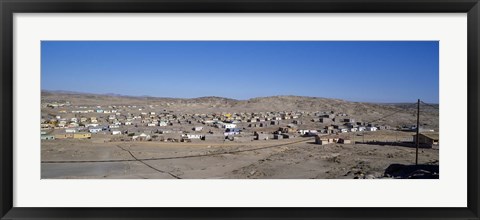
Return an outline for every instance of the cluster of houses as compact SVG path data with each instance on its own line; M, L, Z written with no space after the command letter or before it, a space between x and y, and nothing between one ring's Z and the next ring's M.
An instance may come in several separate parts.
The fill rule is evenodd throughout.
M41 126L41 140L64 139L88 139L98 137L108 137L115 141L179 141L213 140L224 141L228 140L237 141L245 141L294 138L302 136L309 136L313 137L322 134L334 134L350 132L376 131L383 129L391 129L391 127L384 125L371 124L357 121L345 113L336 113L332 111L321 112L293 111L266 112L212 113L181 113L163 109L159 110L152 106L73 106L68 102L60 104L52 103L44 105L49 111L42 111Z

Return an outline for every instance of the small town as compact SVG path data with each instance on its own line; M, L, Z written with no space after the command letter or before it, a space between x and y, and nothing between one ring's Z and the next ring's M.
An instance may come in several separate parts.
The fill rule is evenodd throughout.
M439 179L439 84L438 41L331 41L301 40L276 41L266 40L211 40L161 41L42 41L41 103L40 132L42 179L385 179ZM83 81L73 80L73 76L81 76Z
M363 139L356 136L365 132L375 132L383 130L396 131L416 131L415 125L406 125L400 128L384 124L378 124L358 121L346 114L332 111L315 112L295 111L273 112L253 112L229 113L225 112L206 114L179 114L172 111L154 111L155 106L74 106L68 102L60 103L54 102L45 104L44 108L57 109L58 115L42 115L41 124L41 140L68 139L82 139L101 138L112 142L119 141L123 142L136 141L188 142L203 141L213 142L218 141L222 142L229 141L239 142L254 141L264 141L278 139L292 139L302 137L315 137L315 143L322 145L336 143L350 144ZM425 147L433 147L439 145L438 133L431 129L427 130L423 129L421 134L420 143ZM376 141L395 142L408 142L408 140L385 140ZM412 144L416 137L412 136Z

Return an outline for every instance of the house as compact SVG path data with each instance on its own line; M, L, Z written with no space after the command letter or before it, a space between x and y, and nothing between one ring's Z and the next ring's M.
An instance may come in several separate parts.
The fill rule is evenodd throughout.
M230 136L240 134L240 129L235 129L235 128L233 129L226 129L225 133L224 131L224 136Z
M282 134L283 138L285 139L289 139L297 137L296 134L297 133L292 133L288 134Z
M68 128L64 131L67 133L76 133L77 131L77 129L69 128Z
M89 133L74 133L73 136L74 139L89 139L91 138L91 134Z
M283 135L281 134L274 134L274 139L283 139Z
M43 123L41 124L41 128L49 128L53 127L51 124Z
M377 131L378 130L377 127L367 127L366 130L369 131Z
M283 127L279 128L279 132L280 131L284 133L296 133L298 129L298 127L292 124L288 125L287 127Z
M324 114L320 116L323 118L331 118L329 119L335 118L336 115L332 113L333 114Z
M270 120L270 125L278 125L281 123L278 121L272 120L271 122Z
M343 122L349 123L353 123L356 121L352 118L345 118L344 117Z
M230 123L224 123L223 126L223 128L229 129L230 128L236 128L236 124Z
M72 123L69 123L68 127L70 128L74 128L79 126L79 123L74 122L70 122Z
M167 126L167 122L165 121L160 121L159 126Z
M419 144L421 145L425 145L431 148L431 147L440 145L439 144L439 133L437 132L426 132L422 133L419 133ZM416 135L413 135L413 142L416 142Z
M304 124L303 121L295 120L291 123L299 125Z
M115 130L117 131L112 131L112 135L120 135L121 133L121 131Z
M339 138L337 141L337 143L346 144L351 144L351 140L342 138Z
M200 134L186 134L183 136L189 139L202 139L202 135Z
M54 135L42 134L41 136L41 140L54 140L55 138L55 136Z
M381 130L390 130L391 128L391 126L386 125L385 125L378 126L378 129Z
M64 128L66 125L66 121L59 121L57 125L57 127Z
M308 131L309 133L309 130L305 130L301 129L303 130L298 130L298 133L302 135L305 135Z
M199 126L197 127L195 127L191 130L196 131L202 131L203 129L203 127Z
M56 134L54 138L57 139L62 139L73 138L73 133L64 133L62 134Z
M148 123L147 126L150 127L154 127L158 124L154 123Z
M269 139L269 135L268 134L258 133L253 134L255 135L255 140L267 140Z
M202 136L201 140L210 141L221 141L225 140L225 136L220 134L207 134Z
M144 133L139 134L141 135L134 136L132 137L132 141L143 141L147 140L145 141L151 140L151 136Z
M315 143L317 144L324 145L329 144L329 140L325 138L321 138L323 137L319 135L316 135L315 138Z
M332 121L332 119L330 118L320 118L317 120L321 123L331 123Z
M92 133L97 133L102 131L102 128L98 127L91 127L93 128L89 128L89 132Z

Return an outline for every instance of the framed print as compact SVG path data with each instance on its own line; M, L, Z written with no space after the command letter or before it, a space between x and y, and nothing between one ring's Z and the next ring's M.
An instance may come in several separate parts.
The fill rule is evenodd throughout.
M2 85L1 146L1 219L97 218L137 218L182 219L208 218L287 219L314 218L334 219L357 218L437 218L478 219L478 27L478 1L322 1L161 1L2 1L1 79Z

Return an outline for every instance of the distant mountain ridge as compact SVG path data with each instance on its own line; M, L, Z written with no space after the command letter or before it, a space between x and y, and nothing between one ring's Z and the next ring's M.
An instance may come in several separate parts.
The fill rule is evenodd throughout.
M63 95L76 95L99 96L123 97L132 98L137 98L160 99L170 99L189 100L202 101L213 100L236 101L242 101L257 102L264 99L288 98L305 98L320 99L324 99L341 100L339 99L326 98L318 97L303 96L287 95L283 95L271 96L259 97L251 98L246 100L242 100L231 98L216 96L205 96L190 98L181 98L165 97L145 95L138 96L132 95L126 95L114 93L102 93L104 94L95 93L81 92L62 90L42 90L42 95L52 95L56 94Z

